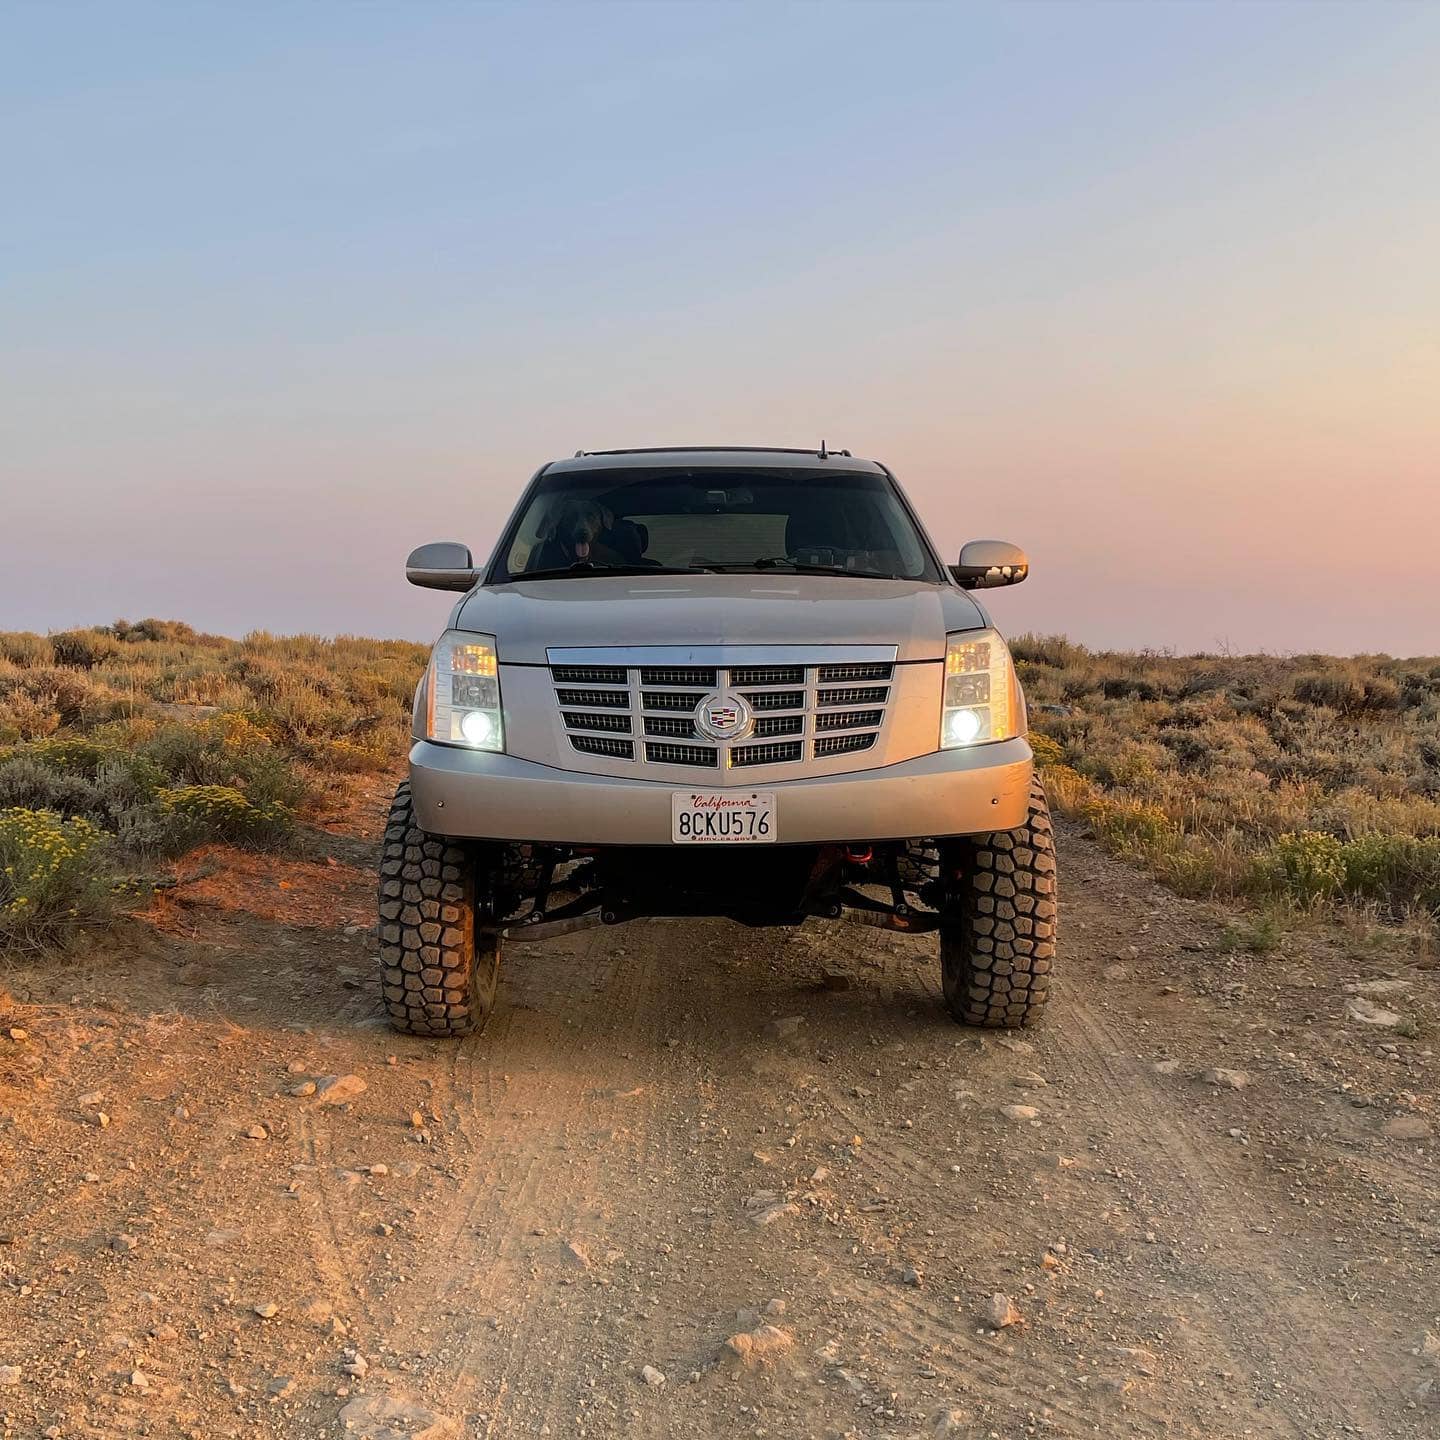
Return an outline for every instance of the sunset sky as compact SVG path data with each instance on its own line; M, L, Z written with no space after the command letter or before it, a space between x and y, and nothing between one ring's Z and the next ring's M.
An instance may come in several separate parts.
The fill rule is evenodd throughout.
M0 12L0 629L46 629L154 614L237 635L256 628L434 637L451 602L403 584L405 552L426 539L459 538L484 553L535 465L579 447L707 442L845 446L892 464L947 554L975 536L1012 539L1030 549L1033 580L990 601L999 624L1118 646L1440 653L1440 4L611 5L11 3Z

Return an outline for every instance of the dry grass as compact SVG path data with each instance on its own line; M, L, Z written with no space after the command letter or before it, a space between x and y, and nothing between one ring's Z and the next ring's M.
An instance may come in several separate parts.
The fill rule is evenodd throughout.
M1029 699L1037 746L1057 808L1084 817L1114 850L1144 863L1183 893L1317 906L1339 901L1376 909L1390 917L1440 910L1440 659L1187 656L1093 652L1062 639L1026 636L1013 646Z
M149 620L52 635L0 633L0 942L0 949L55 940L97 913L96 894L125 888L152 858L220 838L259 849L283 846L310 803L333 773L382 770L398 765L407 743L411 694L427 654L423 647L401 642L253 634L239 642L197 633L182 623Z
M1022 637L1012 646L1030 698L1035 743L1056 808L1084 818L1113 850L1147 867L1183 893L1315 909L1342 908L1390 920L1440 913L1440 659L1188 656L1094 652L1059 638ZM411 695L427 653L405 642L253 634L240 641L197 633L183 623L149 620L51 635L0 632L0 826L6 841L0 872L0 947L58 936L97 912L96 895L143 873L148 859L219 838L261 849L282 846L329 776L397 767L407 745Z

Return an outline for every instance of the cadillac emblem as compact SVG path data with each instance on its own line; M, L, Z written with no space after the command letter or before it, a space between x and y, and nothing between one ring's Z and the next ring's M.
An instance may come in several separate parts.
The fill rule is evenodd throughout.
M706 696L694 713L694 723L699 734L712 741L723 742L743 739L751 733L754 723L753 713L747 702L739 695L723 689Z

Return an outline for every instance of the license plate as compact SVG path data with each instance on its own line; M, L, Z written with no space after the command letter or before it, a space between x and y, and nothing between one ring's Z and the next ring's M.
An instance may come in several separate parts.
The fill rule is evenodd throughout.
M776 841L775 792L710 792L676 791L672 797L672 839L675 844L762 843Z

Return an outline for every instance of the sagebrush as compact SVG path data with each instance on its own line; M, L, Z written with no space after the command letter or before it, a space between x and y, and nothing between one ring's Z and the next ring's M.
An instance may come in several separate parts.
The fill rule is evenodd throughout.
M428 652L409 642L253 634L240 641L198 633L181 622L149 620L49 635L0 632L0 848L6 869L0 884L0 946L51 942L100 913L121 877L151 860L215 838L259 848L283 845L332 774L393 768L405 752L412 692Z
M1055 808L1082 817L1113 850L1144 865L1183 893L1304 905L1361 904L1389 915L1440 910L1440 659L1174 655L1092 651L1062 638L1026 636L1012 645L1031 705L1032 739ZM284 845L333 774L397 768L408 744L410 700L428 651L409 642L253 633L240 642L152 619L54 634L0 633L0 946L50 943L101 913L118 883L150 860L214 838L262 848Z
M1084 817L1113 849L1149 867L1185 893L1235 898L1278 899L1309 906L1338 901L1361 902L1392 914L1440 908L1440 658L1172 655L1092 651L1059 637L1025 636L1012 646L1030 703L1034 745L1056 807Z

